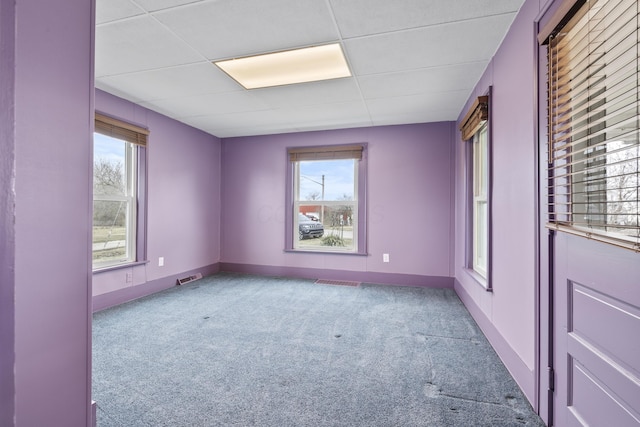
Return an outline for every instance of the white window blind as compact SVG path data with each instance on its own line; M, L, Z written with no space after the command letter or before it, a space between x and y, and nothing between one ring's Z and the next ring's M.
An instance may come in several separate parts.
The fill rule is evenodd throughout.
M640 21L638 0L593 0L585 3L548 38L549 86L549 134L548 161L549 227L640 251L640 137L639 31Z

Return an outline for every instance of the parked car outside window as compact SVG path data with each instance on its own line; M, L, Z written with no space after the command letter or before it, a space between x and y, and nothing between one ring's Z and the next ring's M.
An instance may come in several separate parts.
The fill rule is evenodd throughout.
M323 236L324 232L324 228L323 224L318 221L314 221L309 218L300 212L298 216L299 234L299 239L301 240L307 238L318 238Z

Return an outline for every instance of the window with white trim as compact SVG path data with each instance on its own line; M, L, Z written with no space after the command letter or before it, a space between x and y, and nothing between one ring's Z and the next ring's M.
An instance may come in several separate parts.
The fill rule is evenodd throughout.
M365 253L364 217L365 177L366 165L363 145L349 146L337 146L294 148L288 150L291 178L291 206L288 210L289 238L286 246L289 250L348 253Z
M140 190L145 178L139 179L145 168L144 155L147 130L139 129L104 116L96 115L96 130L94 134L93 189L93 211L92 256L94 270L127 264L142 260L144 246L138 242L144 234L139 198L145 192Z
M466 253L465 266L486 290L492 290L490 278L490 259L491 237L490 231L491 203L490 145L489 136L489 94L477 97L460 124L461 136L467 145L466 154L466 198L467 202L466 225Z
M472 257L472 269L485 278L487 277L488 263L488 151L487 128L486 123L474 136L471 143L472 147L473 166L472 176L473 174L472 185L473 191L472 238L473 242Z

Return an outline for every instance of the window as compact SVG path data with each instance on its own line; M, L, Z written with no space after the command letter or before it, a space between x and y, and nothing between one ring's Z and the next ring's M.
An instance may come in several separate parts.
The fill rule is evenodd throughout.
M472 147L473 166L472 170L473 180L472 186L473 190L473 212L472 216L473 242L472 264L473 270L485 278L487 277L488 261L488 166L487 127L485 124L474 136L471 143Z
M365 214L364 210L366 165L363 145L353 146L337 146L302 148L293 148L288 150L291 180L291 202L287 214L290 219L288 228L286 248L291 250L350 253L365 253Z
M144 245L139 243L144 234L143 218L144 205L139 203L140 197L144 193L145 151L147 131L97 114L94 137L93 188L93 228L92 249L93 269L98 269L136 262L144 258L143 253Z
M548 175L549 179L549 227L640 251L640 127L639 20L639 8L637 0L599 1L577 2L566 23L551 31L543 42L548 43L549 119Z
M462 139L467 143L467 213L466 266L487 290L491 290L489 277L490 261L490 158L488 123L489 95L477 97L461 124L460 128L462 135Z

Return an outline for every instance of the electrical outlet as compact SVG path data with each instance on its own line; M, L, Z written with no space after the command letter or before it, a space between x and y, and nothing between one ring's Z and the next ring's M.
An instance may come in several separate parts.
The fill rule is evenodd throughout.
M126 283L132 283L133 279L133 275L132 272L127 272L126 275Z
M164 267L164 257L159 257L158 260L158 266L162 267L163 265Z
M383 256L383 262L385 263L389 263L390 261L389 255L388 253L384 253Z

